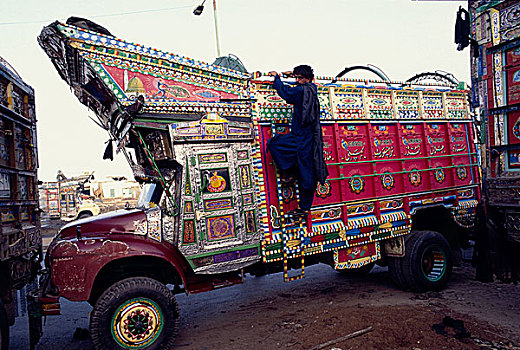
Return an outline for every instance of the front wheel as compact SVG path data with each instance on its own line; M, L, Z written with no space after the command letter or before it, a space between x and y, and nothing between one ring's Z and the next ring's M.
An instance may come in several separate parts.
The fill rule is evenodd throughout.
M450 245L447 241L440 233L431 231L413 231L411 235L405 242L405 249L406 253L401 262L401 271L406 285L410 287L412 290L420 292L430 290L437 291L443 289L450 279L453 265Z
M90 327L93 344L96 349L145 349L149 350L156 349L172 349L178 329L179 312L177 303L173 294L165 285L151 278L136 277L122 280L114 284L103 293L94 306L90 321Z

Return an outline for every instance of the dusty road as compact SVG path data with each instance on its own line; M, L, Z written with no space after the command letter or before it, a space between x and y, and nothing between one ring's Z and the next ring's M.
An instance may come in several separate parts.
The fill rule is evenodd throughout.
M339 342L324 349L482 349L520 349L520 286L498 283L484 284L473 280L474 270L467 265L455 269L451 283L440 293L415 294L402 291L393 286L386 268L377 267L364 278L349 278L324 265L308 267L305 279L284 284L281 273L257 278L247 275L244 284L193 296L177 295L181 312L180 332L176 344L177 349L307 349L370 326L372 331L355 338ZM78 340L73 337L76 328L88 328L88 314L91 309L87 303L72 303L63 301L63 315L48 318L38 349L91 349L90 339ZM11 349L28 349L24 318L20 318L12 329ZM467 333L454 326L452 319L461 320Z

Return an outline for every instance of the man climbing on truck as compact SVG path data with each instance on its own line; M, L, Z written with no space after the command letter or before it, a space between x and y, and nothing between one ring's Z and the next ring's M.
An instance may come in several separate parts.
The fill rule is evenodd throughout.
M323 155L323 139L319 113L320 109L317 94L317 87L312 81L314 77L313 69L307 65L299 65L292 71L285 74L295 78L297 84L293 86L282 82L277 72L273 71L269 72L269 76L274 76L273 86L281 98L294 106L294 112L291 124L291 131L287 134L278 134L268 141L267 147L280 171L284 181L291 181L292 174L297 173L300 197L298 209L292 212L293 215L306 215L311 208L318 181L323 184L328 174Z

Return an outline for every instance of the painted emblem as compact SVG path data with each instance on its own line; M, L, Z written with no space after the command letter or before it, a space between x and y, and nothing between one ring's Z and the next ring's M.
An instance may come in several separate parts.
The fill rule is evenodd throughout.
M395 180L391 173L386 172L388 173L384 173L381 177L381 181L383 188L387 190L392 190L390 189L394 188Z
M353 104L357 101L355 99L349 98L342 98L341 101L342 103L347 104Z
M371 101L373 102L372 103L376 105L384 105L388 102L382 99L375 99Z
M178 98L185 99L190 97L190 94L188 90L180 86L173 85L169 85L163 82L161 78L157 82L157 93L155 93L153 97L158 98L162 98L167 97L167 93L168 94L176 98Z
M209 183L207 187L207 188L210 192L214 193L223 192L226 187L226 180L215 171L211 177L210 176Z
M516 82L520 82L520 70L516 71L513 75L513 81Z
M194 96L195 95L201 99L203 100L214 101L218 100L220 97L220 95L213 91L206 89L202 89L204 90L198 90L194 92Z
M457 174L458 179L463 180L467 178L467 171L465 167L463 166L459 166L456 171L456 176Z
M411 171L408 175L410 183L414 186L417 187L420 185L422 180L420 172L415 168L411 170Z
M237 151L237 159L240 160L247 160L249 157L248 150L239 150L241 151Z
M208 235L208 240L215 240L226 239L234 237L234 224L233 215L225 215L227 216L216 217L207 219Z
M359 175L353 175L349 181L349 186L350 184L351 191L357 194L362 193L360 192L364 191L365 186L365 182L363 178Z
M240 165L239 168L240 180L241 184L241 188L250 188L252 184L251 183L250 169L249 165Z
M317 187L316 192L317 196L321 198L325 198L331 195L331 186L329 182L327 181L326 180L324 184L319 183Z
M184 221L183 234L183 242L184 244L188 244L195 243L195 234L194 221L195 220L191 219L190 220L186 220Z
M293 186L289 184L283 184L281 188L281 194L283 201L288 202L289 202L295 199L295 190Z
M266 100L269 102L283 102L283 99L280 97L276 95L270 95L266 97Z
M514 136L518 139L520 139L520 117L519 117L513 127L512 131Z
M445 179L445 174L443 169L439 167L434 170L434 176L435 180L439 183L443 183Z
M218 198L216 199L204 200L204 210L207 211L223 210L228 209L232 209L233 207L233 203L231 198Z
M254 233L256 230L256 222L254 210L249 210L244 212L245 223L246 233Z

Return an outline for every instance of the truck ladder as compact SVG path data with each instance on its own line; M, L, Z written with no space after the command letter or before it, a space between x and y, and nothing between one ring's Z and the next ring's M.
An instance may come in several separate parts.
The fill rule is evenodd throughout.
M304 258L303 241L305 230L303 226L304 220L303 216L298 218L298 228L289 230L288 231L287 226L295 224L295 217L287 214L286 211L285 202L282 195L282 183L277 171L276 173L277 188L281 222L281 239L283 254L284 282L288 282L304 278ZM288 266L289 259L297 259L301 258L301 270L300 274L289 277L289 264ZM272 135L275 136L276 132L276 124L272 123ZM295 185L295 195L297 201L299 197L299 192Z

